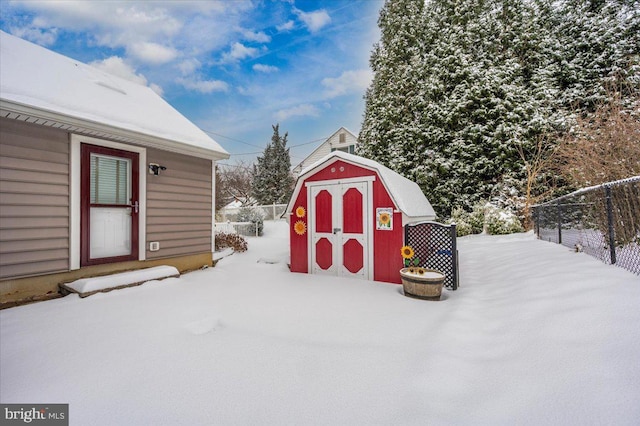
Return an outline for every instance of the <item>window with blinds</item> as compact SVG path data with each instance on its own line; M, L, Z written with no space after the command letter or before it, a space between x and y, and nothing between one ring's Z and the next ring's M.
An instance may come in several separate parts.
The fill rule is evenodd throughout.
M130 184L131 162L129 159L100 155L91 153L90 176L90 204L129 204L130 194Z

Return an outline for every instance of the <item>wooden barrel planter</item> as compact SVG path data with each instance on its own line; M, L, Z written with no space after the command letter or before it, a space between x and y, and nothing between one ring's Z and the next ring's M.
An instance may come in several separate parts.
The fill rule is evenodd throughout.
M419 268L402 268L400 272L402 282L405 296L426 300L438 301L440 299L445 278L444 274L439 271L430 269ZM421 269L422 273L417 273L418 269ZM411 269L415 272L410 272Z

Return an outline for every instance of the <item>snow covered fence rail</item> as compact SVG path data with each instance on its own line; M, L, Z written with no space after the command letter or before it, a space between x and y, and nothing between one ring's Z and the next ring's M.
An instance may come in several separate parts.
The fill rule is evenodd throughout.
M600 259L606 263L614 264L640 275L640 176L635 176L630 178L582 189L539 205L533 206L533 218L538 238L564 245L589 254Z
M215 222L215 229L216 233L220 232L223 233L258 236L259 234L259 229L257 225L252 222L232 222L229 221L225 222Z
M277 204L264 205L251 205L235 207L226 207L218 211L223 221L232 220L237 220L243 209L248 209L253 211L265 220L275 220L279 219L286 209L287 204Z

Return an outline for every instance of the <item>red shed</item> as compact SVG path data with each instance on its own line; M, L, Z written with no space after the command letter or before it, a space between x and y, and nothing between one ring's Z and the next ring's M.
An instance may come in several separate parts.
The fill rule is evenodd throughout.
M289 216L290 236L290 266L292 272L313 273L355 277L400 284L399 270L403 267L400 252L403 242L404 225L411 222L435 219L435 212L418 185L395 172L374 161L339 151L334 151L301 172L285 214Z

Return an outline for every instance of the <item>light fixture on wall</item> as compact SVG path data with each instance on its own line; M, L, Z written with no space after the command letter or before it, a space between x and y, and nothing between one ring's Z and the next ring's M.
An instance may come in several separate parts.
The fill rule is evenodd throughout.
M165 166L162 166L156 163L150 163L148 167L149 167L149 173L156 176L160 174L160 171L163 171L167 169Z

